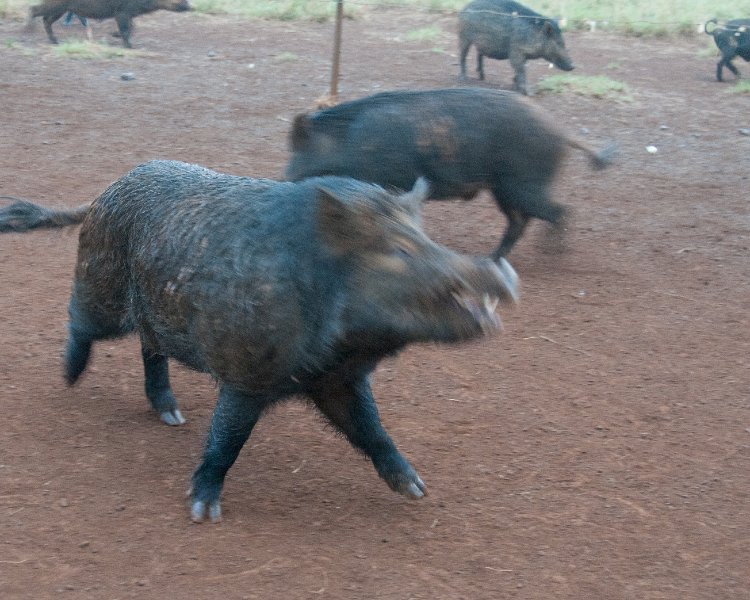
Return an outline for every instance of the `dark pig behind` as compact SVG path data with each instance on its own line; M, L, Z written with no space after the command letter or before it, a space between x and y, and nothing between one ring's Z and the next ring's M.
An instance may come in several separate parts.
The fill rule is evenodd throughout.
M57 39L52 30L52 24L70 11L81 17L87 18L100 19L114 18L118 24L119 33L125 47L131 48L130 38L133 27L133 18L140 15L156 11L161 9L178 12L191 10L188 0L44 0L42 4L31 6L29 10L29 26L34 18L42 16L45 29L49 39L53 43L57 44Z
M525 61L529 59L543 58L564 71L571 71L574 66L566 49L560 28L554 20L543 16L516 2L509 0L473 0L459 12L459 28L460 77L466 79L466 60L470 47L474 45L477 51L477 69L480 79L484 80L483 58L502 59L509 59L515 73L513 84L514 89L524 94L528 93L526 81Z
M565 212L564 207L550 200L549 188L568 146L579 148L589 155L595 168L607 165L614 150L611 146L598 153L563 133L542 113L523 97L511 92L483 89L462 89L385 92L295 118L289 139L291 157L285 174L292 180L321 175L344 175L386 186L409 189L420 176L430 182L430 199L458 198L471 199L481 190L489 190L508 220L508 227L492 255L495 261L508 254L532 217L560 226Z
M704 25L704 31L708 34L713 36L715 43L721 54L721 58L717 64L716 71L716 77L719 82L723 81L723 68L726 67L733 73L736 78L740 78L739 70L730 62L738 56L750 62L750 19L737 19L728 21L723 24L719 24L717 19L711 19Z
M192 518L218 520L223 480L265 408L292 395L304 395L365 455L392 489L414 499L425 495L425 485L382 427L368 378L379 361L416 341L456 342L475 338L500 327L494 310L498 300L515 300L517 279L509 264L461 256L431 241L420 228L419 210L427 188L421 179L410 193L394 195L377 186L339 177L314 178L301 183L278 182L225 175L182 162L154 161L138 167L111 185L82 216L81 209L54 211L25 202L0 210L0 230L52 227L83 220L71 302L65 366L68 382L74 383L86 367L93 342L137 332L141 338L147 398L168 424L183 422L168 380L167 357L172 357L197 370L209 373L219 382L219 394L203 458L192 478Z

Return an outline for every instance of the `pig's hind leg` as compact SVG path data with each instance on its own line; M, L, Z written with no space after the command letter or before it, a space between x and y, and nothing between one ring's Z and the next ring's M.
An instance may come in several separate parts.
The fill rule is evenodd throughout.
M43 24L49 40L53 44L57 44L58 40L54 34L52 28L52 24L54 23L64 15L67 10L64 5L62 9L58 7L53 6L43 15Z
M328 376L309 393L316 405L332 424L345 434L352 445L370 458L380 476L393 490L413 499L418 499L426 495L426 486L410 463L399 453L394 443L381 424L378 412L371 389L366 377L345 380L341 377Z
M561 238L565 225L566 209L561 205L550 200L546 190L546 186L542 183L528 183L507 178L504 182L493 187L492 192L498 206L506 215L508 219L508 225L499 245L493 253L492 258L497 262L501 258L506 256L523 234L531 218L543 220L552 224L558 238Z
M76 382L87 366L94 341L121 337L133 330L132 324L125 316L125 308L112 298L102 299L97 292L91 293L92 286L76 281L68 309L69 314L68 335L65 354L65 377L70 386Z

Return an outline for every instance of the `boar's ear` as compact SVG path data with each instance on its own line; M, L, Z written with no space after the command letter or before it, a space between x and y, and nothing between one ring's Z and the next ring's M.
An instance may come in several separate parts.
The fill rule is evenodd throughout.
M378 223L377 217L372 208L363 203L355 203L335 191L323 186L318 186L319 199L317 221L318 230L325 244L334 254L342 255L377 245L382 233Z
M547 20L543 22L542 30L545 36L551 36L555 35L556 31L555 32L555 27L552 21L548 20Z
M308 146L311 135L311 127L310 122L306 114L298 114L294 119L292 129L289 138L290 149L293 151L298 151L305 150Z
M429 197L429 184L426 178L420 176L416 181L411 191L408 192L400 196L400 202L410 213L416 217L420 217L423 202Z

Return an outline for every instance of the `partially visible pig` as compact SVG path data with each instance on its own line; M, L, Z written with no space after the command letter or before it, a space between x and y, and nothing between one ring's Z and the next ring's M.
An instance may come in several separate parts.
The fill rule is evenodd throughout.
M415 342L455 342L472 339L497 330L500 323L494 311L498 301L515 301L517 277L508 263L461 256L429 239L420 226L420 207L428 189L421 179L410 192L398 195L350 178L324 177L293 183L229 176L181 162L153 161L135 168L110 186L88 209L54 211L25 202L0 210L0 230L21 230L83 221L69 313L70 319L65 364L67 382L75 383L86 368L93 343L137 332L141 338L146 395L167 424L184 423L170 385L166 359L170 356L199 371L210 373L220 385L203 459L192 477L192 519L221 519L220 494L227 474L264 410L293 395L305 396L372 462L380 476L394 490L414 500L425 495L425 485L411 464L401 455L380 422L369 379L380 360Z
M716 77L719 82L723 81L723 68L727 67L738 80L741 72L730 62L738 56L750 62L750 19L734 19L720 25L717 19L711 19L704 25L704 31L708 34L713 36L715 43L721 54L721 58L717 64L716 71Z
M131 48L130 38L133 27L132 21L134 17L162 9L177 12L192 10L188 0L46 0L41 4L29 8L29 25L37 16L42 16L46 32L50 41L55 44L59 42L52 30L52 24L59 19L69 11L83 18L103 19L112 18L116 20L121 38L125 47Z
M571 71L574 66L566 49L560 28L554 20L543 16L520 4L511 0L473 0L459 14L459 26L460 75L462 79L466 79L466 58L472 44L477 48L477 69L480 79L484 80L483 56L494 59L509 59L515 73L513 84L514 89L524 94L528 94L526 79L525 62L529 59L543 58L564 71Z
M492 256L496 261L507 255L533 217L560 227L563 223L566 208L550 199L549 190L568 147L578 148L587 154L596 169L608 165L616 149L612 144L598 152L565 133L526 99L512 92L486 89L459 88L418 91L385 92L308 114L297 115L289 136L290 158L285 175L293 180L322 175L343 175L385 186L409 189L420 176L430 181L430 199L472 198L482 190L490 190L497 205L508 218L508 227Z

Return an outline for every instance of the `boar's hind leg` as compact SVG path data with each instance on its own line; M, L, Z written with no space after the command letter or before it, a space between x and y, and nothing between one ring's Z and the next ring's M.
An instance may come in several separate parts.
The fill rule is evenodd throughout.
M354 447L365 453L372 461L381 478L394 490L412 499L419 499L426 494L425 485L414 469L400 453L380 422L378 412L369 383L365 377L352 381L346 381L329 377L309 395L324 415L341 431L345 434Z
M89 360L92 343L98 340L119 337L128 333L132 330L132 326L126 324L122 313L115 310L106 311L103 307L105 303L96 295L89 296L86 291L86 286L77 281L69 305L69 318L68 335L65 356L65 374L68 384L74 384L85 369Z
M167 357L152 351L142 343L142 354L145 376L145 392L152 406L159 414L162 421L168 425L180 425L186 423L179 409L169 381L168 362Z
M192 476L191 497L191 519L195 522L202 522L207 515L213 523L221 520L220 497L226 473L235 461L267 403L264 399L245 394L225 384L220 389L218 401L213 413L208 438L201 463Z
M725 65L734 75L736 79L740 77L739 71L731 62L734 57L734 51L726 53L722 52L722 57L717 66L716 76L718 81L723 82L722 71Z
M499 246L492 254L492 258L496 261L508 254L514 245L522 235L531 217L546 221L554 225L558 231L561 231L565 215L565 207L549 200L544 186L537 184L525 184L506 180L503 184L492 189L497 205L506 215L508 219L508 226Z
M51 43L56 44L58 43L58 41L52 30L52 24L62 17L66 13L67 9L58 10L53 8L43 16L43 21L45 30Z

